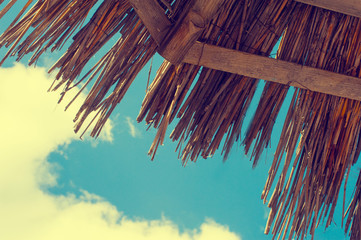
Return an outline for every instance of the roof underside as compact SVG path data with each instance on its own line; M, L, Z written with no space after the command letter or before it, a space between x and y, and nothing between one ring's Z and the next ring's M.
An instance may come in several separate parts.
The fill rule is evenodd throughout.
M74 86L83 84L82 90L93 84L84 103L75 118L77 132L91 112L97 112L96 123L90 135L98 136L104 124L139 72L157 51L167 58L158 71L146 94L137 120L154 126L158 131L149 153L153 158L159 145L163 142L168 125L176 119L177 124L170 136L172 140L179 142L180 156L185 163L189 160L195 161L199 156L206 158L214 154L224 139L222 151L226 159L234 142L240 142L251 155L255 167L263 150L268 146L275 122L290 86L296 86L269 174L262 197L271 209L266 230L275 236L304 237L308 232L312 235L320 221L326 220L326 226L330 225L343 180L347 179L352 165L356 163L361 150L361 104L357 88L360 84L361 36L361 20L357 16L361 12L351 6L353 1L345 1L345 6L351 7L339 13L302 3L312 1L264 0L227 0L223 1L181 0L169 1L103 0L89 22L79 28L98 0L39 0L23 15L32 1L24 2L24 10L0 37L0 47L12 45L7 56L16 55L20 60L25 54L34 53L29 64L34 64L42 53L49 48L53 51L59 48L76 32L70 47L49 71L58 71L52 90L63 88L62 96ZM350 233L351 239L361 239L361 173L348 209L344 211L345 231ZM241 127L260 80L264 75L267 81L253 119L248 127L245 137L241 139ZM84 77L80 77L84 66L105 43L118 32L123 35L116 43ZM159 26L143 24L139 17L145 13L137 7L137 3L147 4L160 14ZM268 57L282 35L276 58L284 62L259 57ZM17 1L13 0L1 8L0 17ZM221 60L228 57L223 68L216 68ZM335 9L333 5L340 1L329 1L330 9ZM325 1L314 1L322 7ZM252 59L253 63L242 69ZM311 82L314 77L317 84Z

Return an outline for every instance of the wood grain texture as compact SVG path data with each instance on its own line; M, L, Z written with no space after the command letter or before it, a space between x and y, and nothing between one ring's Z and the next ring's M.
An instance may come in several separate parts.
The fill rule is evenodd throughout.
M196 42L185 57L184 62L196 65L200 65L205 67L223 71L279 83L309 90L357 100L361 101L361 79L345 75L292 63L261 56L210 45Z
M223 0L214 0L210 1L198 0L178 28L172 33L169 41L165 43L164 39L170 30L171 24L167 17L163 14L163 10L155 0L130 0L130 2L149 31L158 44L165 44L160 47L160 54L167 60L176 65L183 62L232 73L266 80L309 90L357 100L361 101L361 79L314 68L274 59L206 44L195 42L203 30L205 24L207 24L217 12L223 3ZM333 0L328 1L318 0L298 0L296 1L307 3L318 7L322 7L340 12L349 9L355 12L359 8L361 17L361 3L359 7L354 0L346 0L343 8L338 8L339 1ZM354 9L353 5L357 5Z
M226 0L196 0L194 4L183 20L179 24L175 25L166 38L159 50L160 55L161 55L170 62L175 65L179 65L188 51L197 40L200 36L207 25L217 14L221 8L225 1Z
M164 12L164 11L161 7L156 0L128 0L137 13L153 38L157 43L159 46L170 29L171 24Z
M333 11L342 13L348 15L357 17L361 18L361 1L359 0L342 0L344 1L336 0L296 0L294 1L299 2L318 7Z

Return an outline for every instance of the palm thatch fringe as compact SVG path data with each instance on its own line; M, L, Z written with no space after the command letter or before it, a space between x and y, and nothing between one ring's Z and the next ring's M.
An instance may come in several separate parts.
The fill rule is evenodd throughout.
M51 90L63 89L60 99L75 86L81 85L81 91L92 85L87 97L75 118L75 132L79 130L91 112L96 112L95 123L91 135L97 137L115 107L122 99L138 73L159 48L127 0L103 0L88 22L83 26L90 12L98 2L97 0L39 0L34 3L30 0L18 3L24 6L8 28L0 37L0 47L11 47L2 62L9 56L16 55L18 61L27 54L32 53L29 64L34 64L46 50L57 51L72 37L73 41L65 53L48 72L59 70ZM268 204L271 209L266 230L276 236L290 239L294 236L303 239L308 231L312 236L320 222L326 220L326 227L331 223L342 183L345 177L345 190L351 166L358 160L361 149L361 102L314 92L304 89L296 89L292 99L262 197L265 202L272 188L273 192ZM200 156L206 158L213 155L225 137L222 152L226 159L233 144L241 140L247 152L252 151L253 166L256 166L264 148L268 147L276 119L289 89L287 85L266 83L255 114L244 139L240 139L243 121L260 80L188 64L173 65L165 61L160 68L145 97L137 121L144 121L159 130L149 151L153 159L159 145L163 143L168 125L177 118L178 122L170 137L174 141L178 141L179 154L185 165L189 159L194 162ZM260 55L268 56L283 34L277 57L283 60L353 76L360 77L361 43L361 19L309 6L289 0L264 1L260 0L230 0L225 2L223 10L212 20L198 40L206 43ZM348 211L342 215L346 219L345 232L350 232L351 239L361 239L361 212L359 204L361 197L361 172ZM182 0L158 0L159 4L175 30L195 1ZM121 36L106 54L85 75L81 75L88 61L118 32ZM1 19L17 1L12 0L0 12ZM280 177L274 185L278 173Z
M244 117L258 84L258 80L246 77L204 68L201 71L196 83L187 99L185 100L189 87L196 78L199 67L192 67L187 64L183 64L177 67L171 67L159 72L146 96L137 121L145 119L148 124L153 124L159 131L149 153L154 157L157 145L163 141L166 128L176 115L180 120L171 135L172 140L181 142L188 141L182 151L182 159L185 163L188 159L195 160L200 155L205 158L214 154L225 134L227 134L224 150L227 157L233 143L239 137ZM229 48L265 55L269 55L274 46L282 34L294 4L287 1L276 1L270 4L263 1L253 1L246 5L244 1L227 1L223 11L219 15L206 29L200 39L205 42ZM164 69L167 64L163 63Z
M267 232L274 221L272 233L276 235L282 232L286 235L290 229L289 240L294 232L299 236L304 237L309 229L312 236L321 219L327 219L326 227L331 224L340 189L344 176L348 177L348 172L359 156L361 144L359 140L361 124L361 102L313 92L306 90L296 89L284 125L280 140L262 197L265 202L279 168L280 162L284 160L284 166L271 198L268 204L272 210L269 217ZM285 33L279 51L278 58L340 73L345 73L355 76L360 74L358 54L361 50L360 45L360 19L322 10L318 8L299 4ZM263 115L264 119L275 118L288 88L271 83L267 83L261 100L255 116ZM247 135L245 141L248 145L258 135L255 150L261 149L268 143L270 134L264 135L273 130L270 121L258 122L259 118L255 118ZM281 101L274 101L275 95L281 96ZM255 162L260 153L255 152ZM290 167L292 172L286 177Z
M30 64L34 63L42 53L46 51L53 44L52 50L59 49L68 38L84 21L89 11L98 0L77 1L65 0L66 1L57 0L55 1L38 1L22 18L17 24L16 22L32 1L28 1L16 18L10 25L8 29L1 35L0 47L13 44L1 63L10 55L17 55L17 60L20 60L26 53L35 52L30 60ZM21 44L18 44L28 31L30 27L34 28L31 32ZM8 5L12 6L16 1L13 1ZM48 43L44 45L45 41ZM4 10L7 10L6 6Z
M361 209L360 211L361 205L360 207L361 201L361 173L360 171L359 176L356 185L353 198L346 212L345 218L347 217L346 223L345 226L345 232L348 232L350 228L350 224L351 225L350 238L353 239L361 239Z

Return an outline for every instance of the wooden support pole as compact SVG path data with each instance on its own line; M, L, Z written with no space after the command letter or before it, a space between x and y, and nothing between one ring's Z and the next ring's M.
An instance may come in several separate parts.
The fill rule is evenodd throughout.
M162 8L156 0L128 0L137 13L153 38L159 46L170 29L171 25L169 20L165 14Z
M197 40L200 36L208 24L217 14L221 10L222 6L225 2L225 0L196 0L194 4L184 19L169 32L166 38L162 43L158 51L162 56L170 62L175 65L181 64L184 57L192 46Z
M176 25L172 26L169 20L164 13L164 11L160 6L156 0L129 0L130 3L135 10L150 33L159 46L158 52L168 61L175 65L182 63L182 60L188 51L196 41L212 18L216 16L219 11L226 0L195 0L193 5L187 15Z
M361 1L359 0L307 0L296 0L294 1L299 2L318 7L337 12L356 17L361 18Z
M237 74L288 85L309 90L357 100L361 101L361 79L345 75L332 72L275 59L224 48L196 42L185 57L184 62L196 65L200 65L209 68Z

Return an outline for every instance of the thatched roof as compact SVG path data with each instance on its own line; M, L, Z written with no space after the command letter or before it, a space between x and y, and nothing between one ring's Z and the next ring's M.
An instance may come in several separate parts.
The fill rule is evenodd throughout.
M71 41L70 47L48 72L58 71L52 90L63 88L62 96L75 86L83 83L82 90L92 85L87 98L75 118L75 132L79 129L90 113L97 112L91 135L96 137L116 106L121 100L138 73L157 51L167 58L158 71L146 94L137 121L143 121L159 130L149 152L153 159L158 146L163 142L168 125L175 119L178 123L169 138L178 142L180 157L185 163L189 160L195 161L199 156L206 158L213 155L225 137L222 151L226 159L234 142L240 142L251 155L255 167L263 150L268 146L275 122L290 86L296 86L269 174L262 197L271 209L266 230L276 236L304 238L307 233L313 234L320 221L326 220L326 225L330 226L344 177L346 186L351 166L356 163L361 151L361 100L360 96L361 22L353 8L340 13L301 3L310 1L272 0L226 0L222 1L182 0L103 0L86 24L82 25L98 0L39 0L28 9L32 1L21 1L25 7L0 37L0 46L10 47L7 57L14 54L19 61L25 54L33 54L28 64L34 64L47 49L53 51L61 48L66 41ZM361 173L351 202L343 214L345 232L350 234L351 239L361 239ZM264 76L270 82L266 83L255 114L243 139L240 134L243 121L258 85L259 79ZM88 73L83 73L84 66L106 42L119 31L122 36ZM259 56L268 57L282 35L282 41L278 48L277 63ZM13 0L2 6L1 18L17 0ZM227 57L242 55L245 59L243 63L234 60L227 62ZM151 6L147 11L139 7L139 3ZM211 57L212 51L228 52ZM244 67L249 59L257 59L248 67ZM331 5L338 1L329 1ZM273 186L273 193L268 196Z

